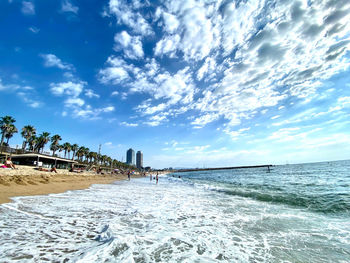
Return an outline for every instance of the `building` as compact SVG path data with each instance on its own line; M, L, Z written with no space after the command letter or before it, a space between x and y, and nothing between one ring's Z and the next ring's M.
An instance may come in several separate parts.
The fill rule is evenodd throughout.
M135 165L135 152L131 147L128 151L127 149L126 158L126 163L130 165Z
M77 161L72 160L64 158L56 157L54 157L47 155L35 153L28 153L24 154L12 154L11 156L13 163L21 165L33 165L40 166L46 168L51 168L54 166L59 169L67 169L73 165L76 167L79 165Z
M140 151L138 151L136 155L136 166L139 170L140 169L143 167L143 153Z

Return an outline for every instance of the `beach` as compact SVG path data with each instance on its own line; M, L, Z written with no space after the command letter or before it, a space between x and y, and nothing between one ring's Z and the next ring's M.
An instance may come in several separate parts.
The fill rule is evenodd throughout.
M340 161L309 164L275 166L269 171L265 168L183 172L159 175L159 182L150 180L149 176L130 180L121 180L108 184L94 184L84 190L68 191L56 194L14 197L11 202L0 205L0 262L185 262L350 262L350 252L349 191L350 179L348 175L350 161ZM54 186L56 181L72 179L73 187L78 180L84 181L96 175L52 175L47 173L37 178L50 176L48 185L39 181L38 187ZM31 177L25 176L27 187L33 187L27 182ZM94 178L86 184L95 183ZM127 175L121 175L121 179L126 179ZM15 184L17 189L22 186Z
M18 169L0 169L0 204L11 202L11 197L22 196L44 195L48 194L61 193L70 190L77 190L89 188L93 184L109 184L119 180L127 180L127 174L97 174L94 172L86 172L78 173L70 172L65 169L57 169L57 173L41 171L36 170L31 166L17 165ZM139 177L138 175L134 175L131 177Z

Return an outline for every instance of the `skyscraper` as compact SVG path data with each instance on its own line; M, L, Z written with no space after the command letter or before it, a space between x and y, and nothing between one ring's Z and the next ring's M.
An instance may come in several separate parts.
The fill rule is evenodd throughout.
M135 165L135 152L131 147L128 151L127 149L126 158L126 163L130 165Z
M141 168L143 167L143 153L140 151L138 151L136 155L136 167L140 169Z

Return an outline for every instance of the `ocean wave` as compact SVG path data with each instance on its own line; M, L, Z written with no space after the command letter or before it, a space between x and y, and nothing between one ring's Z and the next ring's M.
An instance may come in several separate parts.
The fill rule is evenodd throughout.
M326 213L350 213L350 197L337 194L328 194L316 196L299 195L280 192L273 192L255 191L251 189L227 189L214 187L210 189L212 190L229 195L250 198L260 201L281 204L298 207L306 208L312 211Z

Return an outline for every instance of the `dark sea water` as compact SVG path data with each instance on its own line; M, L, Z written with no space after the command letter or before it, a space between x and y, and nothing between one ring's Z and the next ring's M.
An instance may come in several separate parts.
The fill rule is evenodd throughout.
M111 185L95 185L89 189L44 196L14 198L14 202L0 206L0 262L350 262L350 161L278 166L273 167L270 172L265 168L228 170L169 174L160 178L158 184L148 178L117 182Z

